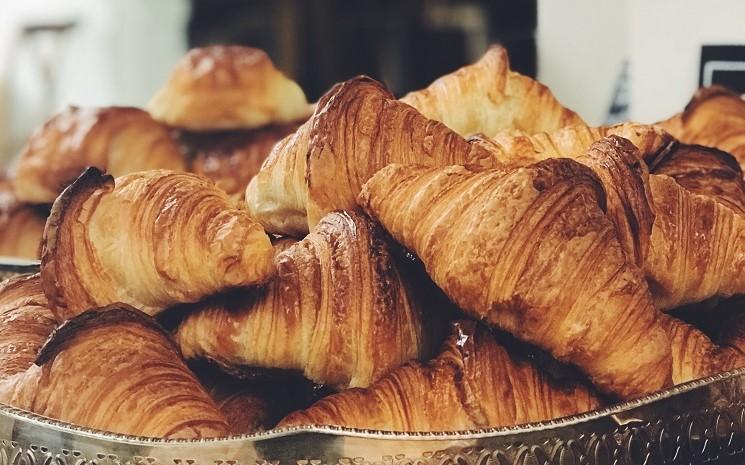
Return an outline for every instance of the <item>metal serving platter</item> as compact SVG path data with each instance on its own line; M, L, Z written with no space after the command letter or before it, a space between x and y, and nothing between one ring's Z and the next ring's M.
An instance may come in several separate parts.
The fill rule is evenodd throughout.
M326 427L296 428L222 439L186 441L137 438L86 429L44 418L0 404L0 465L244 465L509 465L716 464L745 464L745 368L712 377L695 381L606 409L552 421L505 428L449 433L416 433L408 434ZM0 262L0 277L37 270L37 262Z

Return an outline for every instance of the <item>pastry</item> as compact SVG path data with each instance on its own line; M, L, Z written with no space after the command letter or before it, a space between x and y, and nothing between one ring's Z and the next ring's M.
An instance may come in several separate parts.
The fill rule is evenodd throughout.
M305 239L296 243L280 242L275 260L278 275L263 288L242 290L195 304L184 310L190 314L179 328L176 338L186 358L206 357L225 365L241 365L299 371L312 381L340 388L367 386L391 369L422 355L424 340L419 306L392 257L387 239L377 225L360 214L351 212L337 212L327 215ZM429 319L436 319L435 309L429 309Z
M528 360L518 360L486 330L475 322L465 321L456 324L440 355L426 364L412 362L393 371L367 389L351 389L321 400L306 410L293 413L280 422L279 427L307 425L335 425L355 428L411 432L416 431L456 431L505 426L548 420L596 409L602 404L593 391L578 383L562 386L554 382L538 370Z
M580 116L563 106L545 85L511 70L506 49L500 46L492 46L479 61L438 79L425 89L409 93L400 100L410 105L428 118L441 122L464 137L480 132L490 136L503 131L548 132L567 126L585 124Z
M54 202L44 235L41 269L44 290L59 321L63 321L90 308L121 302L135 306L152 315L174 304L195 301L229 287L258 284L267 280L273 273L271 241L261 227L208 180L192 174L155 170L113 178L91 167Z
M17 196L22 202L51 204L62 190L79 176L87 167L92 166L116 176L149 169L166 169L182 171L186 168L184 157L165 127L155 121L144 111L136 108L122 107L87 108L71 107L53 117L31 135L16 164L14 185Z
M10 181L0 177L0 256L34 259L38 259L41 240L46 218L46 208L42 206L36 206L22 203L17 199Z
M40 349L57 324L53 314L49 309L47 300L42 291L40 278L38 274L15 277L0 283L0 382L10 377L26 370L33 364Z
M514 170L488 170L460 167L432 168L408 165L391 165L381 170L364 185L358 201L365 211L378 220L395 239L421 259L431 277L459 307L469 314L548 351L558 360L572 364L583 370L601 391L630 399L671 385L670 345L659 312L655 309L642 271L627 260L614 227L603 212L605 197L600 179L587 167L568 159L552 159Z
M715 147L732 154L738 161L741 167L745 167L745 101L738 94L718 85L698 90L682 112L658 124L684 143Z
M176 66L165 85L155 95L148 104L148 109L155 119L171 126L196 131L206 131L245 128L256 128L272 123L289 123L304 119L312 111L301 88L293 81L282 74L263 51L255 48L238 46L210 46L192 49Z
M426 118L409 106L396 100L381 84L367 77L358 77L337 85L321 98L312 117L294 133L277 144L257 175L251 181L246 192L248 211L271 233L302 236L315 226L324 215L335 210L353 210L356 206L355 199L363 183L378 170L391 163L415 163L437 166L456 164L482 164L493 166L495 162L489 153L477 145L472 145L442 124Z
M0 402L58 420L90 428L131 435L164 438L198 438L228 435L228 426L215 405L182 360L178 351L166 332L147 316L131 307L118 305L110 308L91 310L75 317L61 325L48 340L29 369L0 383Z

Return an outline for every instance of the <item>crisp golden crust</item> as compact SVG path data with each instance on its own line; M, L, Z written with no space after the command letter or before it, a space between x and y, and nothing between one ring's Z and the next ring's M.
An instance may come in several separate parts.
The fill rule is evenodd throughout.
M183 362L177 349L165 331L143 313L121 306L86 312L61 325L53 334L42 349L36 363L25 371L0 383L0 401L44 416L87 427L118 433L142 436L172 438L196 438L228 435L228 426L213 402Z
M527 360L517 360L483 328L475 323L463 321L455 324L454 333L449 337L441 354L427 364L411 363L396 369L367 389L351 389L323 399L306 410L293 413L280 422L279 427L306 425L335 425L365 429L400 431L451 431L506 426L546 420L596 409L602 404L593 392L580 384L561 386L552 381Z
M650 176L650 185L656 216L651 239L651 248L644 268L658 308L671 309L688 303L699 302L714 296L728 296L745 293L745 216L739 214L710 197L690 193L667 175Z
M676 144L650 166L651 173L666 175L671 177L687 190L693 193L712 197L724 205L741 214L745 215L745 181L742 170L736 159L729 153L714 148L697 145Z
M273 274L271 242L260 226L233 204L229 197L210 181L192 174L156 170L133 174L114 179L91 168L63 192L54 204L44 233L41 274L45 292L58 319L62 321L90 308L122 302L135 306L150 314L155 314L169 306L184 302L193 302L228 287L262 283Z
M506 49L500 46L492 46L478 62L441 77L425 89L411 92L400 100L412 106L428 118L439 121L464 136L480 133L492 135L505 131L550 132L566 126L585 124L580 116L560 104L548 87L526 76L511 71Z
M149 169L167 169L181 171L186 169L184 157L165 127L155 121L144 111L136 108L122 107L87 108L71 107L54 116L32 134L15 167L15 191L20 200L31 203L52 203L60 192L80 175L87 167L92 166L116 176Z
M16 257L32 259L39 259L39 250L46 217L45 207L35 206L22 203L17 199L10 181L0 177L0 256Z
M600 207L604 205L602 184L590 169L569 159L551 159L520 169L475 171L463 167L431 168L390 164L367 182L360 195L360 205L383 225L391 235L421 259L434 282L464 311L544 349L558 359L579 366L601 390L627 399L671 385L670 345L640 269L626 261L614 227Z
M668 325L672 347L673 363L673 382L678 384L722 373L745 366L745 354L736 349L726 345L720 346L715 344L702 332L693 326L674 319L670 317Z
M311 109L302 90L297 83L286 77L277 69L264 51L250 47L234 46L210 46L193 49L179 61L164 87L160 89L148 104L148 109L154 118L170 126L199 131L246 128L254 128L273 123L288 123L303 119L310 113Z
M363 184L378 170L391 163L415 163L434 166L444 166L452 164L478 164L492 166L496 163L488 152L478 145L472 145L441 123L425 118L410 106L398 101L379 83L367 77L358 77L337 85L321 98L312 117L294 133L276 145L261 170L249 185L246 194L249 212L270 232L281 234L302 235L314 226L325 214L338 209L351 210L356 208L355 199Z
M723 87L717 86L702 88L697 91L682 112L664 121L659 124L681 141L685 143L714 147L732 154L745 170L745 101L737 94Z
M214 180L217 186L232 196L243 198L248 183L256 174L276 143L297 129L300 124L284 124L249 130L206 132L198 132L176 131L176 135L189 160L190 171Z
M359 213L337 212L326 216L304 240L288 246L286 242L279 245L276 257L277 276L262 289L252 289L217 297L191 306L192 312L178 329L177 339L186 358L207 357L225 364L296 370L315 382L344 388L368 385L389 370L421 355L424 345L420 309L391 256L388 243L379 227ZM284 336L273 338L265 334L280 334Z
M12 376L27 370L34 362L40 349L57 324L53 314L49 309L47 300L43 293L40 278L38 274L15 277L0 283L0 382Z

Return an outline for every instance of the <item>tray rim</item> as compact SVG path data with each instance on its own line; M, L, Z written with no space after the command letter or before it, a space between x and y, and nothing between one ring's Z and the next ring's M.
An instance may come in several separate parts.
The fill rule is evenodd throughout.
M583 423L608 417L620 426L636 421L632 419L623 421L615 416L666 399L725 381L745 376L745 366L734 370L684 383L631 400L617 403L601 409L546 421L509 426L460 431L432 432L401 432L381 430L360 429L329 425L314 425L285 428L277 428L262 432L222 437L194 439L169 439L135 436L104 431L81 426L50 418L0 403L0 414L31 423L42 428L49 428L59 432L88 437L94 439L139 446L180 446L225 445L247 442L257 442L313 434L374 440L403 441L457 441L495 438L546 431L578 425Z

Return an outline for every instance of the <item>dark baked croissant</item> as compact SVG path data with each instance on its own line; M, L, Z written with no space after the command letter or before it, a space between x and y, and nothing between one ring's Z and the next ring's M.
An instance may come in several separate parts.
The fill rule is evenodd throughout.
M588 374L599 389L627 399L671 385L669 340L655 308L641 270L627 261L614 227L602 210L604 195L601 183L590 169L569 159L549 159L524 168L480 171L461 167L434 168L406 165L389 165L369 180L360 194L360 205L381 223L394 238L420 258L432 278L458 306L466 312L550 352L558 360L574 364Z
M195 301L228 287L261 283L273 274L271 242L261 227L208 180L193 174L156 170L132 174L114 179L91 167L54 202L44 235L41 269L44 290L57 317L61 321L90 308L120 302L136 305L148 314L154 314L174 304Z
M334 210L352 210L357 207L355 200L363 183L377 171L390 163L415 163L437 166L472 163L493 166L495 162L488 152L477 145L472 145L442 124L424 117L411 107L398 101L379 83L367 77L358 77L337 85L321 98L312 117L293 134L277 144L257 175L252 180L246 192L248 211L271 233L301 235L312 229L323 216Z
M183 362L177 349L166 332L147 316L133 309L120 305L115 307L88 311L62 324L53 334L41 350L35 363L28 370L0 383L0 402L52 418L82 426L130 435L172 438L195 438L228 435L228 426L213 402Z
M662 122L658 123L682 142L718 148L735 156L741 167L745 167L745 101L737 94L721 86L714 86L698 90L682 112Z
M143 110L127 107L83 108L70 107L65 111L58 113L32 134L15 167L15 191L21 201L32 203L52 203L60 192L90 166L96 167L115 176L151 169L168 169L182 171L186 169L185 160L179 148L164 126L155 121Z
M262 289L249 289L213 298L191 306L192 312L178 329L177 340L186 358L206 357L227 365L243 365L301 371L308 378L318 383L341 387L367 386L391 369L421 355L424 346L419 307L390 254L389 246L379 226L358 213L337 212L327 215L305 239L292 245L281 244L275 259L278 275Z
M673 382L678 384L697 379L711 376L745 366L745 353L726 345L718 345L711 341L708 336L693 326L674 319L669 318L669 332L672 346L673 368Z
M53 314L48 308L48 302L42 291L40 278L38 274L15 277L0 283L0 381L26 370L33 364L38 352L57 324Z
M232 196L243 197L248 183L258 171L273 147L277 142L297 129L298 124L284 124L249 130L199 132L175 131L175 135L187 155L191 171L214 180L217 186Z
M41 240L46 218L44 208L21 203L15 195L10 181L0 177L0 256L16 257L32 259L38 259Z
M439 121L465 137L475 133L491 135L507 130L517 130L529 132L553 131L565 126L585 124L578 114L562 106L546 86L528 77L510 70L510 65L506 49L500 46L492 46L479 61L438 79L425 89L409 93L400 100L412 106L428 118Z
M714 148L697 145L676 144L650 166L651 173L671 176L679 184L691 192L711 197L739 213L745 215L745 183L742 170L736 159L730 154Z
M454 324L454 332L448 339L441 354L427 364L411 363L396 369L367 389L351 389L321 400L306 410L293 413L280 422L279 427L306 425L336 425L355 428L400 431L450 431L505 426L546 420L596 409L602 404L593 392L580 384L561 386L552 381L527 360L517 360L483 327L471 321Z
M310 112L310 107L302 90L297 83L286 77L277 69L264 51L250 47L234 46L211 46L193 49L177 64L165 86L159 90L149 103L148 108L154 118L171 126L197 131L260 127L272 123L287 123L304 119Z

